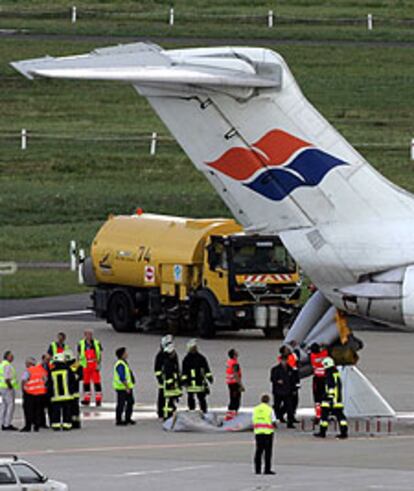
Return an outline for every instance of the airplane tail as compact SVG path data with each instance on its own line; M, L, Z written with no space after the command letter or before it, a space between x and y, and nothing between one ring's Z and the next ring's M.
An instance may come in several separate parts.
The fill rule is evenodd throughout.
M388 213L397 213L401 216L413 214L413 202L409 195L391 184L371 167L364 159L323 117L304 97L286 63L280 55L268 49L256 48L208 48L165 51L155 45L135 44L97 50L87 55L64 58L46 58L12 63L14 67L29 78L42 77L121 81L131 83L141 95L145 96L189 157L215 188L237 219L248 229L272 233L317 227L327 223L351 223L358 219L381 220ZM316 234L310 241L318 242L321 238Z

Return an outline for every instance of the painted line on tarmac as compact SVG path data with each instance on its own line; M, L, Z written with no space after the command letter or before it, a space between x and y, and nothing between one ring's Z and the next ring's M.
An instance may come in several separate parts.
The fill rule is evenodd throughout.
M174 472L186 472L204 469L211 468L214 466L210 465L198 465L200 466L195 466L179 467L165 470L158 470L138 471L134 471L128 472L121 474L116 475L116 477L137 477L150 475L155 474L168 474Z
M13 452L23 456L35 456L59 454L99 453L112 452L132 451L137 450L156 450L160 449L165 450L172 449L203 448L244 445L252 445L251 437L249 440L239 440L228 442L219 441L211 442L201 442L172 444L147 444L126 446L86 447L54 449L31 450L20 452Z
M27 314L14 316L4 317L0 318L0 322L35 319L40 318L58 317L67 316L72 316L88 314L92 314L94 312L88 308L84 310L65 311L61 312L51 312L31 314Z

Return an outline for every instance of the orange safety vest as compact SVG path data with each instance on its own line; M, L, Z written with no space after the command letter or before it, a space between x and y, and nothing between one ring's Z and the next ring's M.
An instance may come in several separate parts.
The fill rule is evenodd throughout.
M319 377L324 377L325 375L325 370L323 366L323 360L330 355L329 354L327 350L328 349L325 349L318 353L311 353L310 356L310 360L313 370L314 376Z
M46 382L47 378L47 372L41 364L34 366L30 367L27 369L29 373L30 377L24 384L24 392L27 394L37 396L41 395L45 395L47 392Z
M241 379L241 370L240 366L235 375L234 370L235 365L238 365L238 360L234 358L231 358L227 360L226 367L226 384L230 385L231 384L237 383L242 380Z
M293 369L297 369L297 364L298 358L296 354L294 353L290 353L288 356L287 361L287 365L291 367ZM281 355L279 355L278 357L278 361L280 364L281 360Z

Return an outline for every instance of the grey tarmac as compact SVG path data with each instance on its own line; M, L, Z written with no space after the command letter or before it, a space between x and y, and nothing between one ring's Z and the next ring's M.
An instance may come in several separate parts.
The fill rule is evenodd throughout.
M112 421L113 413L109 408L102 410L108 417L99 418L94 409L85 411L91 415L84 421L84 430L58 434L45 430L38 434L0 433L0 453L17 453L37 465L46 473L69 484L72 490L156 490L160 489L195 490L299 490L304 489L333 490L414 490L414 434L368 437L353 437L346 441L337 441L331 436L325 441L315 440L311 434L280 428L275 446L276 476L256 476L252 474L252 433L217 434L187 433L165 433L150 410L155 402L156 390L152 369L160 338L159 334L118 334L103 322L94 320L93 316L55 318L0 322L0 351L10 348L16 353L16 368L21 374L25 356L43 353L58 331L66 331L70 345L74 346L86 327L92 326L105 348L103 368L105 401L110 404L114 399L110 385L114 350L119 346L128 346L132 365L137 377L136 398L137 402L136 427L116 428ZM397 411L414 411L414 363L412 353L414 334L402 332L364 332L359 333L366 346L361 355L360 367ZM274 362L280 342L265 340L259 332L248 331L236 333L224 333L210 341L200 340L200 349L209 357L216 379L210 399L211 406L224 406L228 400L224 381L224 366L227 350L233 346L239 350L246 388L243 403L248 406L254 405L262 392L269 389L269 368ZM301 407L311 407L310 380L304 380L301 395ZM58 299L49 299L43 304L50 312L69 306ZM188 336L176 338L178 353L183 356ZM16 415L17 422L21 424L20 407ZM14 309L12 314L16 315L21 311ZM71 307L79 308L75 301Z

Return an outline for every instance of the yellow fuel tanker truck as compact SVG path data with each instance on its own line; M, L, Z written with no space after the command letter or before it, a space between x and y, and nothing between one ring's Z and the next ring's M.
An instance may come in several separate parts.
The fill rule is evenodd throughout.
M92 296L94 310L97 316L107 320L117 332L133 331L137 326L149 329L164 327L173 333L196 331L202 337L209 338L214 336L217 330L238 330L244 328L260 328L268 338L282 336L283 328L289 325L298 308L301 282L298 268L277 236L249 235L243 232L243 228L232 219L195 219L156 215L139 212L131 216L110 216L98 232L91 246L91 255L84 262L84 273L85 283L94 288Z

